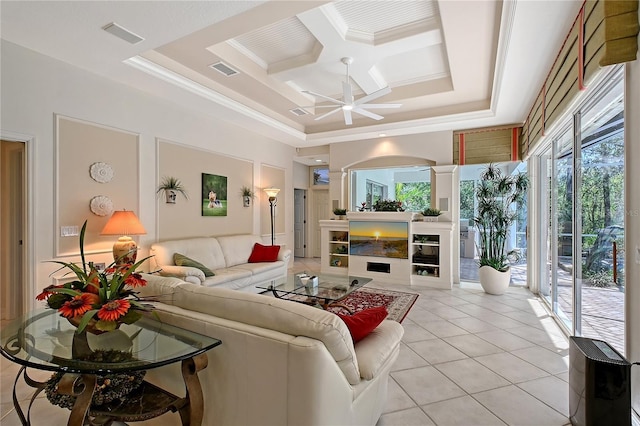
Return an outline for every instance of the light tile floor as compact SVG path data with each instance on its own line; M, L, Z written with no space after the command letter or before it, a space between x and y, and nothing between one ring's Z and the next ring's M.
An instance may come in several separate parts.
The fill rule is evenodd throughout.
M386 407L377 425L523 425L550 426L570 424L568 417L568 340L537 298L524 287L511 287L502 297L485 294L479 284L466 282L449 290L438 290L384 283L377 280L370 285L421 294L403 323L405 333L399 357L392 370ZM318 259L295 259L294 270L319 271Z
M511 288L502 296L486 295L477 284L464 283L448 291L389 284L376 281L371 285L409 292L418 292L420 296L403 323L405 331L399 357L391 373L387 402L377 426L398 425L519 425L552 426L568 424L568 341L535 296L523 287ZM0 356L0 425L17 426L19 422L11 401L11 390L18 367ZM60 425L66 423L69 411L51 406L41 394L32 411L32 425ZM292 271L319 272L319 259L296 259ZM178 414L169 414L138 425L180 425ZM31 391L25 386L18 386L18 396L25 404ZM38 378L46 378L49 373L40 373Z
M581 312L582 322L582 336L603 340L609 343L621 353L625 353L624 338L624 287L611 286L605 289L584 284L581 286L582 296L582 308ZM572 318L573 297L572 280L571 273L566 267L557 269L558 289L558 308L563 316L567 318ZM479 278L476 259L460 258L460 270L461 280L468 282L478 282ZM511 286L527 286L527 264L522 262L512 266Z

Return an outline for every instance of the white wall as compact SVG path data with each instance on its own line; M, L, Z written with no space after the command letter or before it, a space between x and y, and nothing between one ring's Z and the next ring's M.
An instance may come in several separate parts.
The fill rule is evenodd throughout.
M20 133L35 138L29 149L33 166L29 173L33 190L31 207L33 225L32 234L27 240L33 247L33 273L29 284L33 292L51 283L49 275L55 268L44 261L52 259L54 253L55 177L54 113L60 114L140 134L140 205L135 207L149 234L140 237L139 244L144 249L156 240L155 230L157 203L155 192L158 174L156 152L156 138L174 141L222 154L253 161L254 186L261 189L260 172L261 164L267 164L284 169L287 184L284 193L293 195L293 166L294 148L204 114L182 108L163 100L21 47L3 40L1 46L1 131L5 133ZM286 212L285 233L277 236L277 242L293 247L293 208ZM260 209L254 209L253 228L245 231L260 233ZM102 253L95 261L109 261L111 253ZM256 202L265 202L264 194L257 194ZM64 191L73 191L73 188L60 188ZM294 206L292 197L288 205Z
M298 189L308 189L310 184L310 167L301 163L293 162L293 188Z
M437 132L372 139L331 144L330 149L330 171L337 171L345 169L354 164L381 157L398 156L422 158L430 160L439 165L448 165L453 163L453 131L448 131Z

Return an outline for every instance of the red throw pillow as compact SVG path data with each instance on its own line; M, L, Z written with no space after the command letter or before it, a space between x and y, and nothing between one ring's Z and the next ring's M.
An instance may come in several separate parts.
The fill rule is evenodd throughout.
M278 258L280 247L279 245L269 246L265 246L258 243L255 243L254 247L250 256L247 263L270 262L275 262Z
M355 343L361 340L365 337L372 331L387 317L388 313L386 307L380 306L361 311L351 316L345 315L337 314L345 323L351 334L352 338Z

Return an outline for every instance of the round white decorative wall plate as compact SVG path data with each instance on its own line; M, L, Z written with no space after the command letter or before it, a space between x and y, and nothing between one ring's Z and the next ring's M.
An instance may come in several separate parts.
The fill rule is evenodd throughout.
M90 167L90 174L92 178L96 181L100 183L106 183L111 181L114 175L113 168L109 164L102 162L95 162Z
M113 205L112 201L109 197L100 195L101 196L96 196L91 199L90 204L90 208L93 213L98 216L105 216L110 215L113 211Z

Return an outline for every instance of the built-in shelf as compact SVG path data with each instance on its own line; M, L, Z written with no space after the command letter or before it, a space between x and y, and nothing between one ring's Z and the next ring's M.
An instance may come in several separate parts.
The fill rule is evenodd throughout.
M369 277L383 282L398 283L444 289L451 288L453 284L452 263L452 238L454 227L453 222L432 222L412 221L416 217L410 213L389 213L385 212L363 213L347 213L350 220L373 220L378 221L386 219L395 222L399 220L407 221L409 230L408 241L409 248L408 259L349 255L349 220L320 220L321 234L321 272L331 274L345 274Z
M320 220L321 234L321 272L328 274L347 275L349 266L349 242L348 221L344 220Z
M437 234L413 234L411 261L412 269L412 275L423 277L427 276L437 278L440 276L440 236Z
M454 224L450 222L413 222L411 228L412 232L411 239L412 254L411 261L411 283L415 285L421 285L438 288L451 288L453 284L452 275L452 239Z

